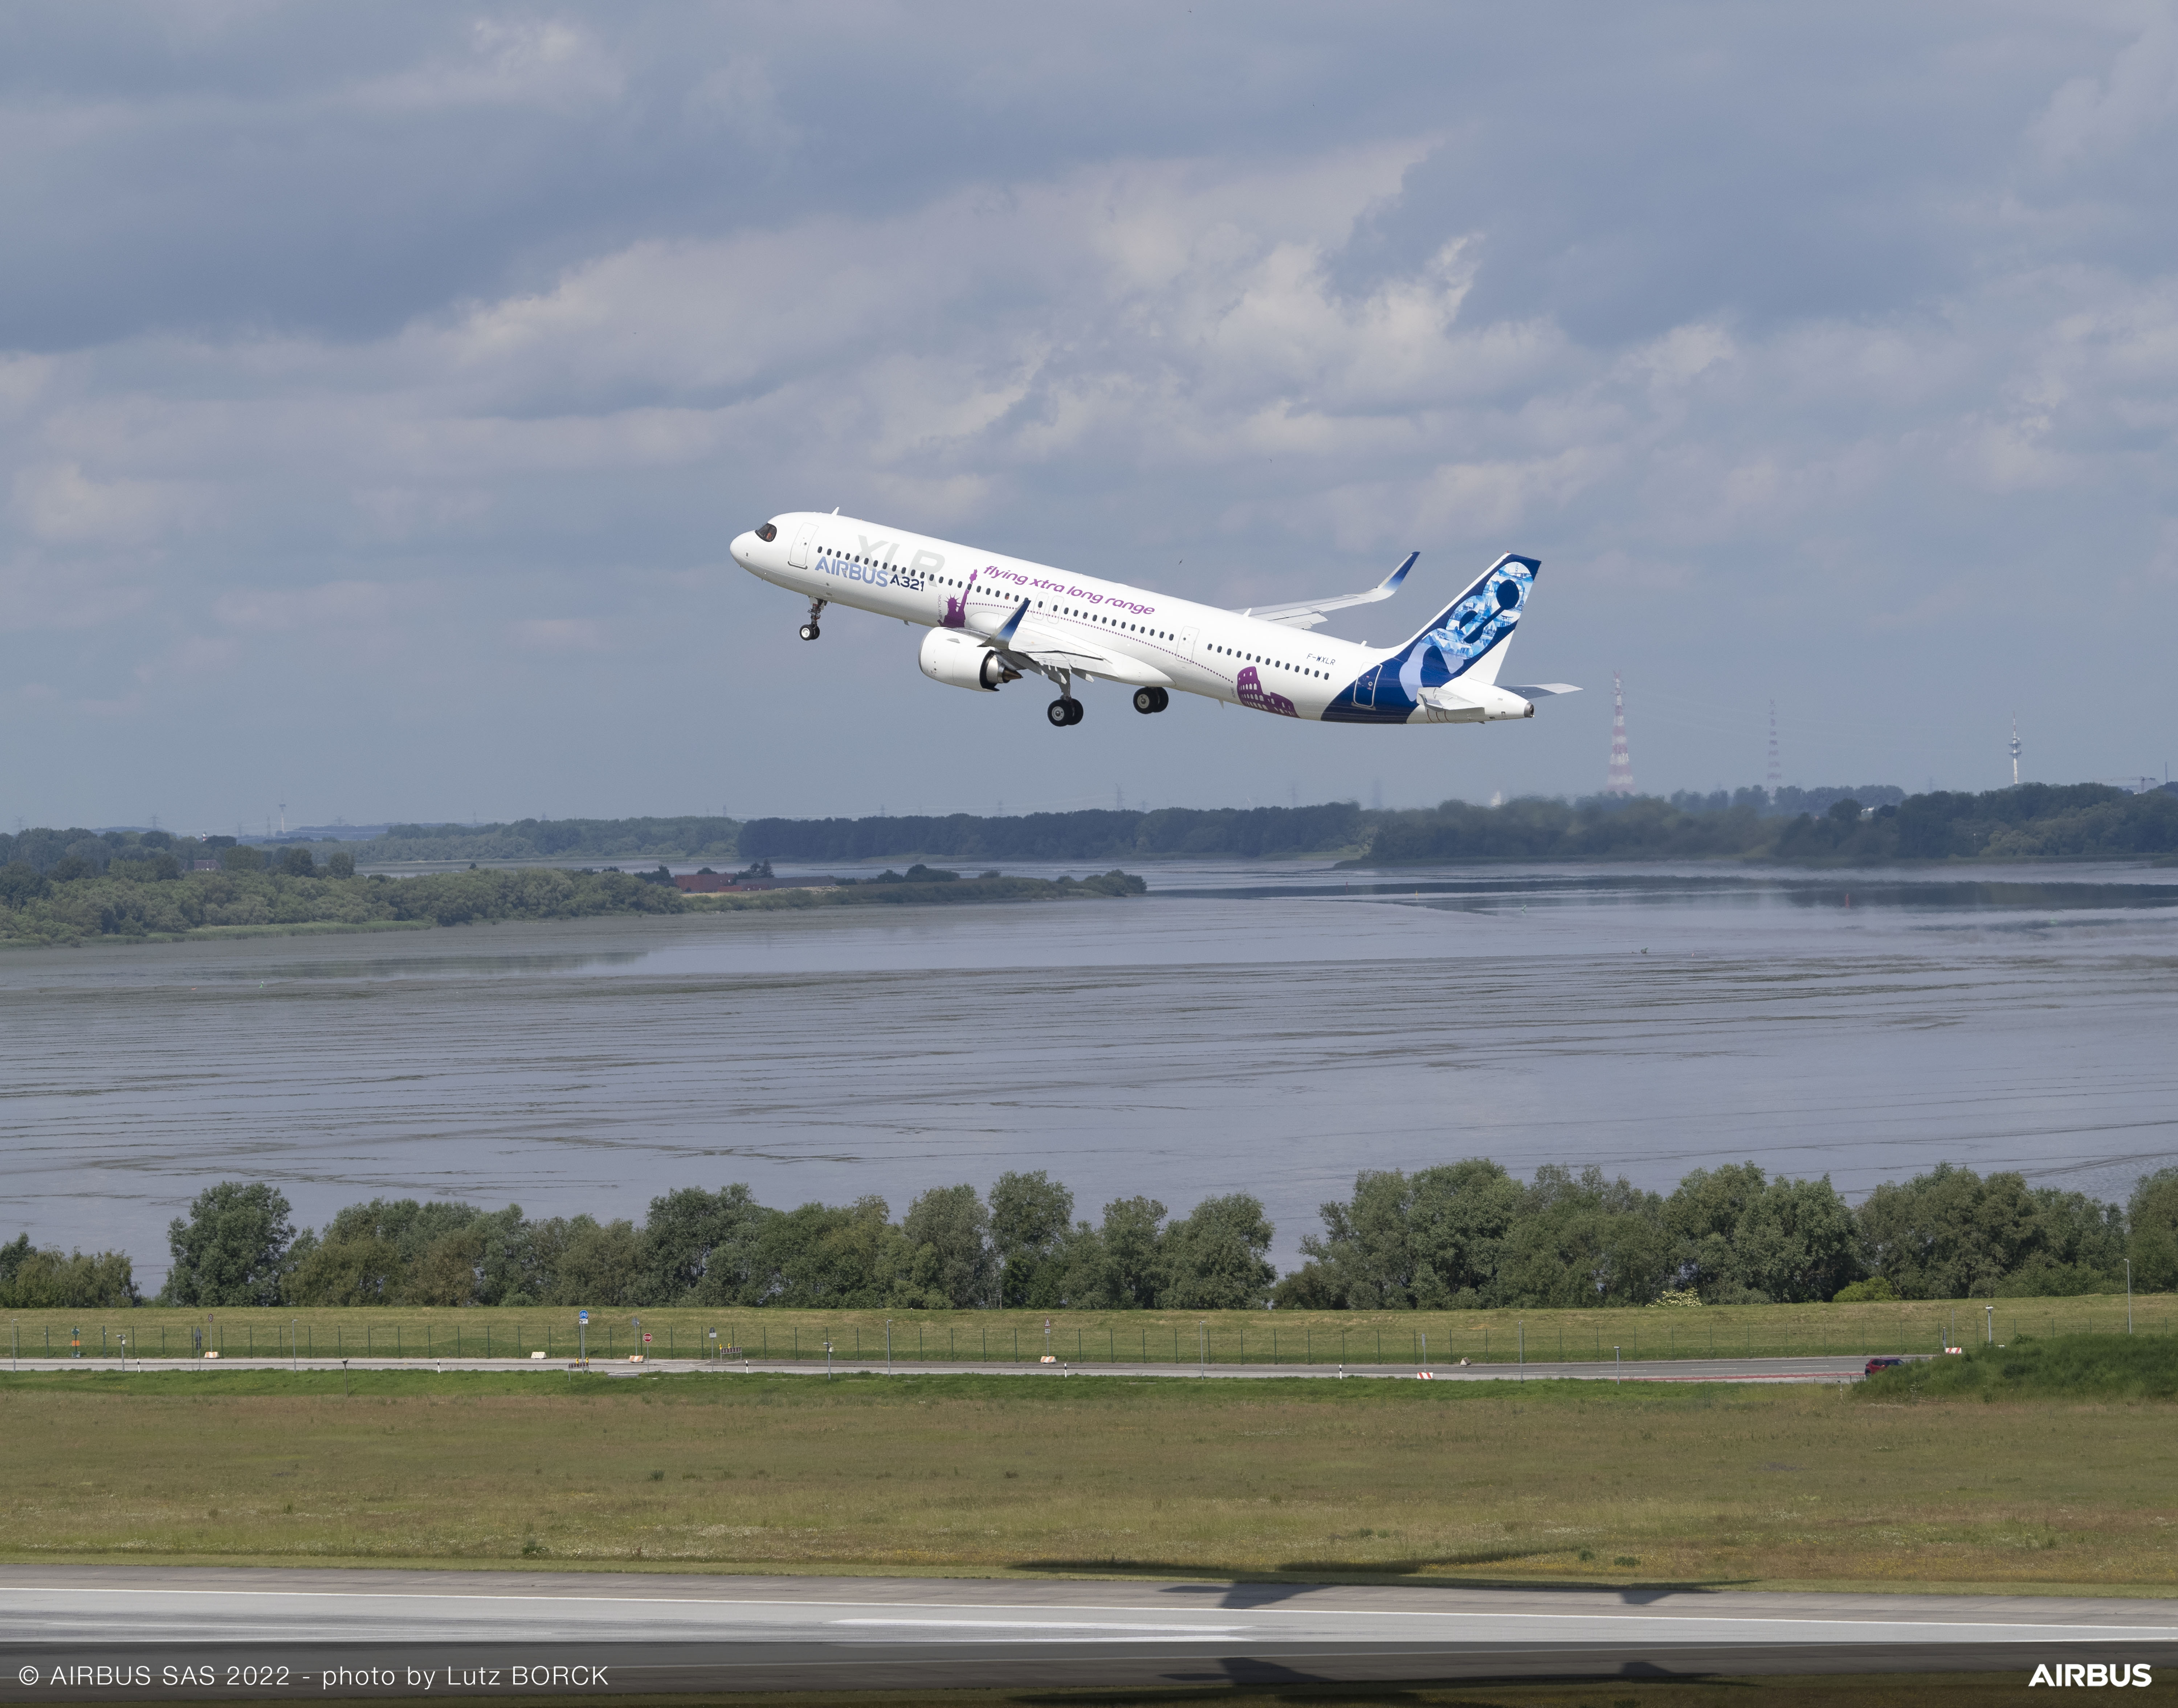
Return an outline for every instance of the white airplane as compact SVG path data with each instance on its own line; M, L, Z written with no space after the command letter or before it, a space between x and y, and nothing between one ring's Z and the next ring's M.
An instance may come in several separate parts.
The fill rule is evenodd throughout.
M1105 680L1131 687L1137 713L1162 713L1173 689L1287 717L1349 723L1485 722L1533 716L1535 699L1579 691L1562 682L1502 687L1496 679L1539 572L1538 560L1506 554L1409 642L1385 649L1307 633L1332 611L1391 598L1420 557L1415 552L1371 590L1315 600L1230 611L927 537L894 531L836 513L784 512L731 541L731 555L748 572L809 599L802 639L818 640L822 612L835 602L928 628L918 660L923 674L940 683L983 693L1038 673L1059 688L1046 714L1057 728L1082 721L1075 680Z

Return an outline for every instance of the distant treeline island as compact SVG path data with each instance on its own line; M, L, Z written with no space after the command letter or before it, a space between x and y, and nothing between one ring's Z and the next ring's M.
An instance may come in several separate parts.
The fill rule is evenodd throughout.
M702 818L525 821L480 826L397 824L378 839L260 844L145 831L33 829L0 836L0 940L67 944L96 937L178 935L206 929L393 927L714 908L1015 901L1140 893L1144 885L1114 871L1077 884L928 868L884 874L897 885L881 893L681 895L665 871L567 870L570 861L781 862L821 868L879 859L1094 863L1147 857L1335 857L1359 867L1487 861L1710 859L1833 865L2042 858L2166 859L2178 855L2178 792L2033 784L1978 795L1941 792L1908 796L1891 786L1578 800L1521 799L1489 808L1453 801L1422 811L1371 811L1349 802L1305 807L812 819ZM358 867L462 862L558 862L541 869L441 873L393 880Z
M376 1199L343 1208L321 1229L295 1230L287 1199L271 1183L224 1182L205 1190L169 1227L171 1269L156 1303L174 1306L714 1306L925 1311L988 1309L1426 1311L2071 1296L2126 1289L2178 1291L2178 1168L2143 1177L2126 1205L1950 1166L1878 1189L1854 1207L1823 1180L1772 1179L1754 1163L1693 1171L1667 1196L1585 1169L1545 1165L1524 1185L1491 1160L1471 1159L1415 1171L1363 1171L1349 1198L1321 1206L1322 1232L1303 1240L1304 1264L1282 1278L1267 1256L1275 1233L1259 1200L1245 1192L1207 1197L1181 1218L1146 1195L1113 1200L1096 1223L1075 1218L1073 1193L1043 1171L1002 1174L985 1196L967 1183L921 1192L896 1221L882 1197L780 1210L758 1204L745 1185L679 1189L653 1200L645 1221L527 1218L517 1205L489 1212L463 1202ZM0 1306L13 1311L141 1303L128 1255L40 1249L25 1234L0 1249Z

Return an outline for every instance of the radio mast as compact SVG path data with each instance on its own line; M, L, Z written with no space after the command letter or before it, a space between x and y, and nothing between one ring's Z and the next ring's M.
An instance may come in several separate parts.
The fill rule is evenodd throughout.
M2012 785L2017 787L2020 782L2020 760L2022 751L2022 744L2018 736L2016 715L2012 721L2011 738L2009 746L2012 772Z

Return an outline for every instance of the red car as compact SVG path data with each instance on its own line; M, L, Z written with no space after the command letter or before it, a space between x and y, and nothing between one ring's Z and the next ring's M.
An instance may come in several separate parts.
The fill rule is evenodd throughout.
M1864 1374L1872 1375L1881 1370L1902 1366L1907 1361L1904 1358L1896 1356L1879 1356L1869 1360L1864 1367Z

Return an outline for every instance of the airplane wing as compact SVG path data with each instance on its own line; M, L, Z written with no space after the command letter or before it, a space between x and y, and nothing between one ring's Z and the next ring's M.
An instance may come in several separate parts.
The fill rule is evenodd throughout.
M1009 621L988 639L990 645L1018 667L1033 666L1062 670L1138 687L1170 687L1174 678L1145 661L1101 649L1076 636L1058 632L1045 626L1027 621L1028 605L1025 600Z
M1389 598L1397 591L1419 557L1419 552L1412 552L1378 585L1363 593L1270 606L1247 608L1239 614L1304 630L1322 623L1331 611Z

